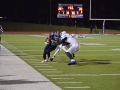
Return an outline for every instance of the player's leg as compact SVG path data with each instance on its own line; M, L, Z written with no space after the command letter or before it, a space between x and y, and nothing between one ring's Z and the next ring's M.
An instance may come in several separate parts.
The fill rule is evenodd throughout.
M51 52L56 49L57 46L51 46L51 47L47 49L48 60L50 60L50 52Z
M47 62L47 58L46 57L47 53L47 49L51 46L47 45L46 45L44 49L43 56L43 61L41 62Z
M75 59L73 59L73 57L71 53L69 52L65 52L68 57L69 57L70 61L68 64L68 65L72 65L77 64Z
M73 53L72 57L73 55L73 58L75 58L75 54Z
M72 65L77 64L76 60L72 58L74 57L73 56L74 52L75 52L80 49L80 48L79 44L74 44L76 45L72 45L66 52L66 55L69 57L70 61L68 64L68 65Z
M41 62L47 62L49 60L50 56L50 52L54 50L56 47L54 46L50 46L52 45L47 44L44 49L43 58L44 60ZM47 56L48 56L48 57L47 58Z

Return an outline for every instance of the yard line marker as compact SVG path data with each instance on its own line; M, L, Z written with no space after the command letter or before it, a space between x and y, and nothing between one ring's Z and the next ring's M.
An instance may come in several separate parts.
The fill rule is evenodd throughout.
M38 59L37 59L34 57L30 58L26 58L26 60L40 60Z
M97 46L106 45L108 44L104 44L96 43L82 43L81 44L86 45Z
M25 49L27 50L21 50L24 51L44 51L42 50L29 50Z
M41 61L36 61L38 62L34 61L30 61L30 62L35 63L41 63L42 65Z
M116 55L120 55L120 54L93 54L95 55L91 54L89 54L83 55L85 54L82 54L78 55L75 56L81 56L79 55L84 56L105 56L108 55L106 56Z
M80 50L83 51L112 51L110 50Z
M53 67L51 66L34 66L37 67Z
M75 79L73 78L51 78L54 79Z
M37 69L40 70L58 70L56 69Z
M120 62L113 62L111 63L115 63L119 64Z
M29 60L29 62L40 62L40 60L35 59L33 60Z
M87 55L83 54L77 55L76 53L76 56L104 56L108 55L106 56L116 55L120 55L120 54L85 54ZM64 55L60 54L62 55L59 55L56 57L67 56L63 54ZM36 56L38 55L33 55ZM42 56L41 54L40 56ZM48 63L47 61L46 63Z
M49 64L45 64L37 63L32 63L32 65L47 65Z
M63 87L66 88L83 88L81 89L91 88L88 86L83 86L81 87Z
M80 50L83 51L109 51L114 50L112 49L110 50ZM44 51L42 50L21 50L24 51Z
M29 63L32 63L39 64L37 63L41 64L41 62L39 61L29 61Z
M59 63L57 62L46 62L49 63Z
M120 51L120 48L116 48L114 49L110 49L113 50Z
M74 84L79 83L83 83L81 82L56 82L60 84L65 83L70 83Z
M33 58L28 58L30 59L26 58L25 60L30 60L28 61L37 60L39 59Z
M62 73L62 71L41 71L44 73L53 73L51 74L56 73Z
M95 45L97 46L91 45L85 45L81 47L120 47L120 46L114 46L102 45L104 46L100 45Z
M46 75L49 76L120 76L120 74L62 74L60 75Z
M31 62L31 63L38 64L39 63L39 64L43 64L43 63L41 63L40 61L39 62L34 61L34 62ZM45 64L45 63L44 63ZM48 65L48 64L47 65Z

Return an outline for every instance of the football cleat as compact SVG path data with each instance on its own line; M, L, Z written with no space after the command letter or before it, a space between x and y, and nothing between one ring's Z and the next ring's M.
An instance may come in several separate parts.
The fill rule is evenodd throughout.
M44 60L40 62L47 62L49 60L47 59Z
M76 61L72 61L67 64L69 65L74 65L78 63Z

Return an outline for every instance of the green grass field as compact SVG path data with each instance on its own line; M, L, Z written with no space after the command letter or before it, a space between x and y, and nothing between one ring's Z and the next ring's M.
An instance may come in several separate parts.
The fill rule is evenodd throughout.
M45 46L44 41L46 37L46 35L38 35L20 34L2 34L2 44L18 56L23 59L23 60L34 68L58 86L62 88L64 90L120 90L120 35L103 35L98 34L96 35L92 34L88 34L86 38L80 38L78 39L81 45L81 50L75 53L75 58L77 62L77 65L67 66L68 62L70 61L63 51L59 52L59 53L55 58L53 62L40 63L43 59L42 58L43 50ZM53 51L52 53L51 51L51 56L53 55L55 51Z

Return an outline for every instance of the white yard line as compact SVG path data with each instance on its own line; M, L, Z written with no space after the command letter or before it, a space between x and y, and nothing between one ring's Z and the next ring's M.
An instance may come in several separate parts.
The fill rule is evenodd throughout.
M46 75L49 76L120 76L120 74L62 74L60 75Z
M105 56L108 55L106 56L116 55L120 55L120 54L85 54L87 55L83 54L79 54L81 55L74 55L77 56ZM67 56L64 54L62 55L56 55L59 56ZM32 55L35 56L43 56L41 55Z
M49 67L49 68L53 66L34 66L37 67Z
M120 64L120 62L112 62L110 63Z
M50 70L58 70L56 69L37 69L40 70L44 70L42 71L47 70L49 71Z
M83 89L90 88L89 86L83 86L79 87L63 87L66 88L72 88L70 89L75 88L79 88Z
M40 63L36 62L31 64L34 65L49 65L47 64L41 64L41 61Z
M59 74L57 73L62 73L62 71L41 71L44 73L53 73L51 74L56 73Z
M75 79L73 78L50 78L53 79L60 79L58 80L62 79L60 80L64 79L62 80L67 79Z
M112 49L110 50L79 50L82 51L112 51ZM21 50L24 51L32 51L30 52L35 51L44 51L42 50Z
M83 82L57 82L59 84L68 83L72 84L81 83Z

